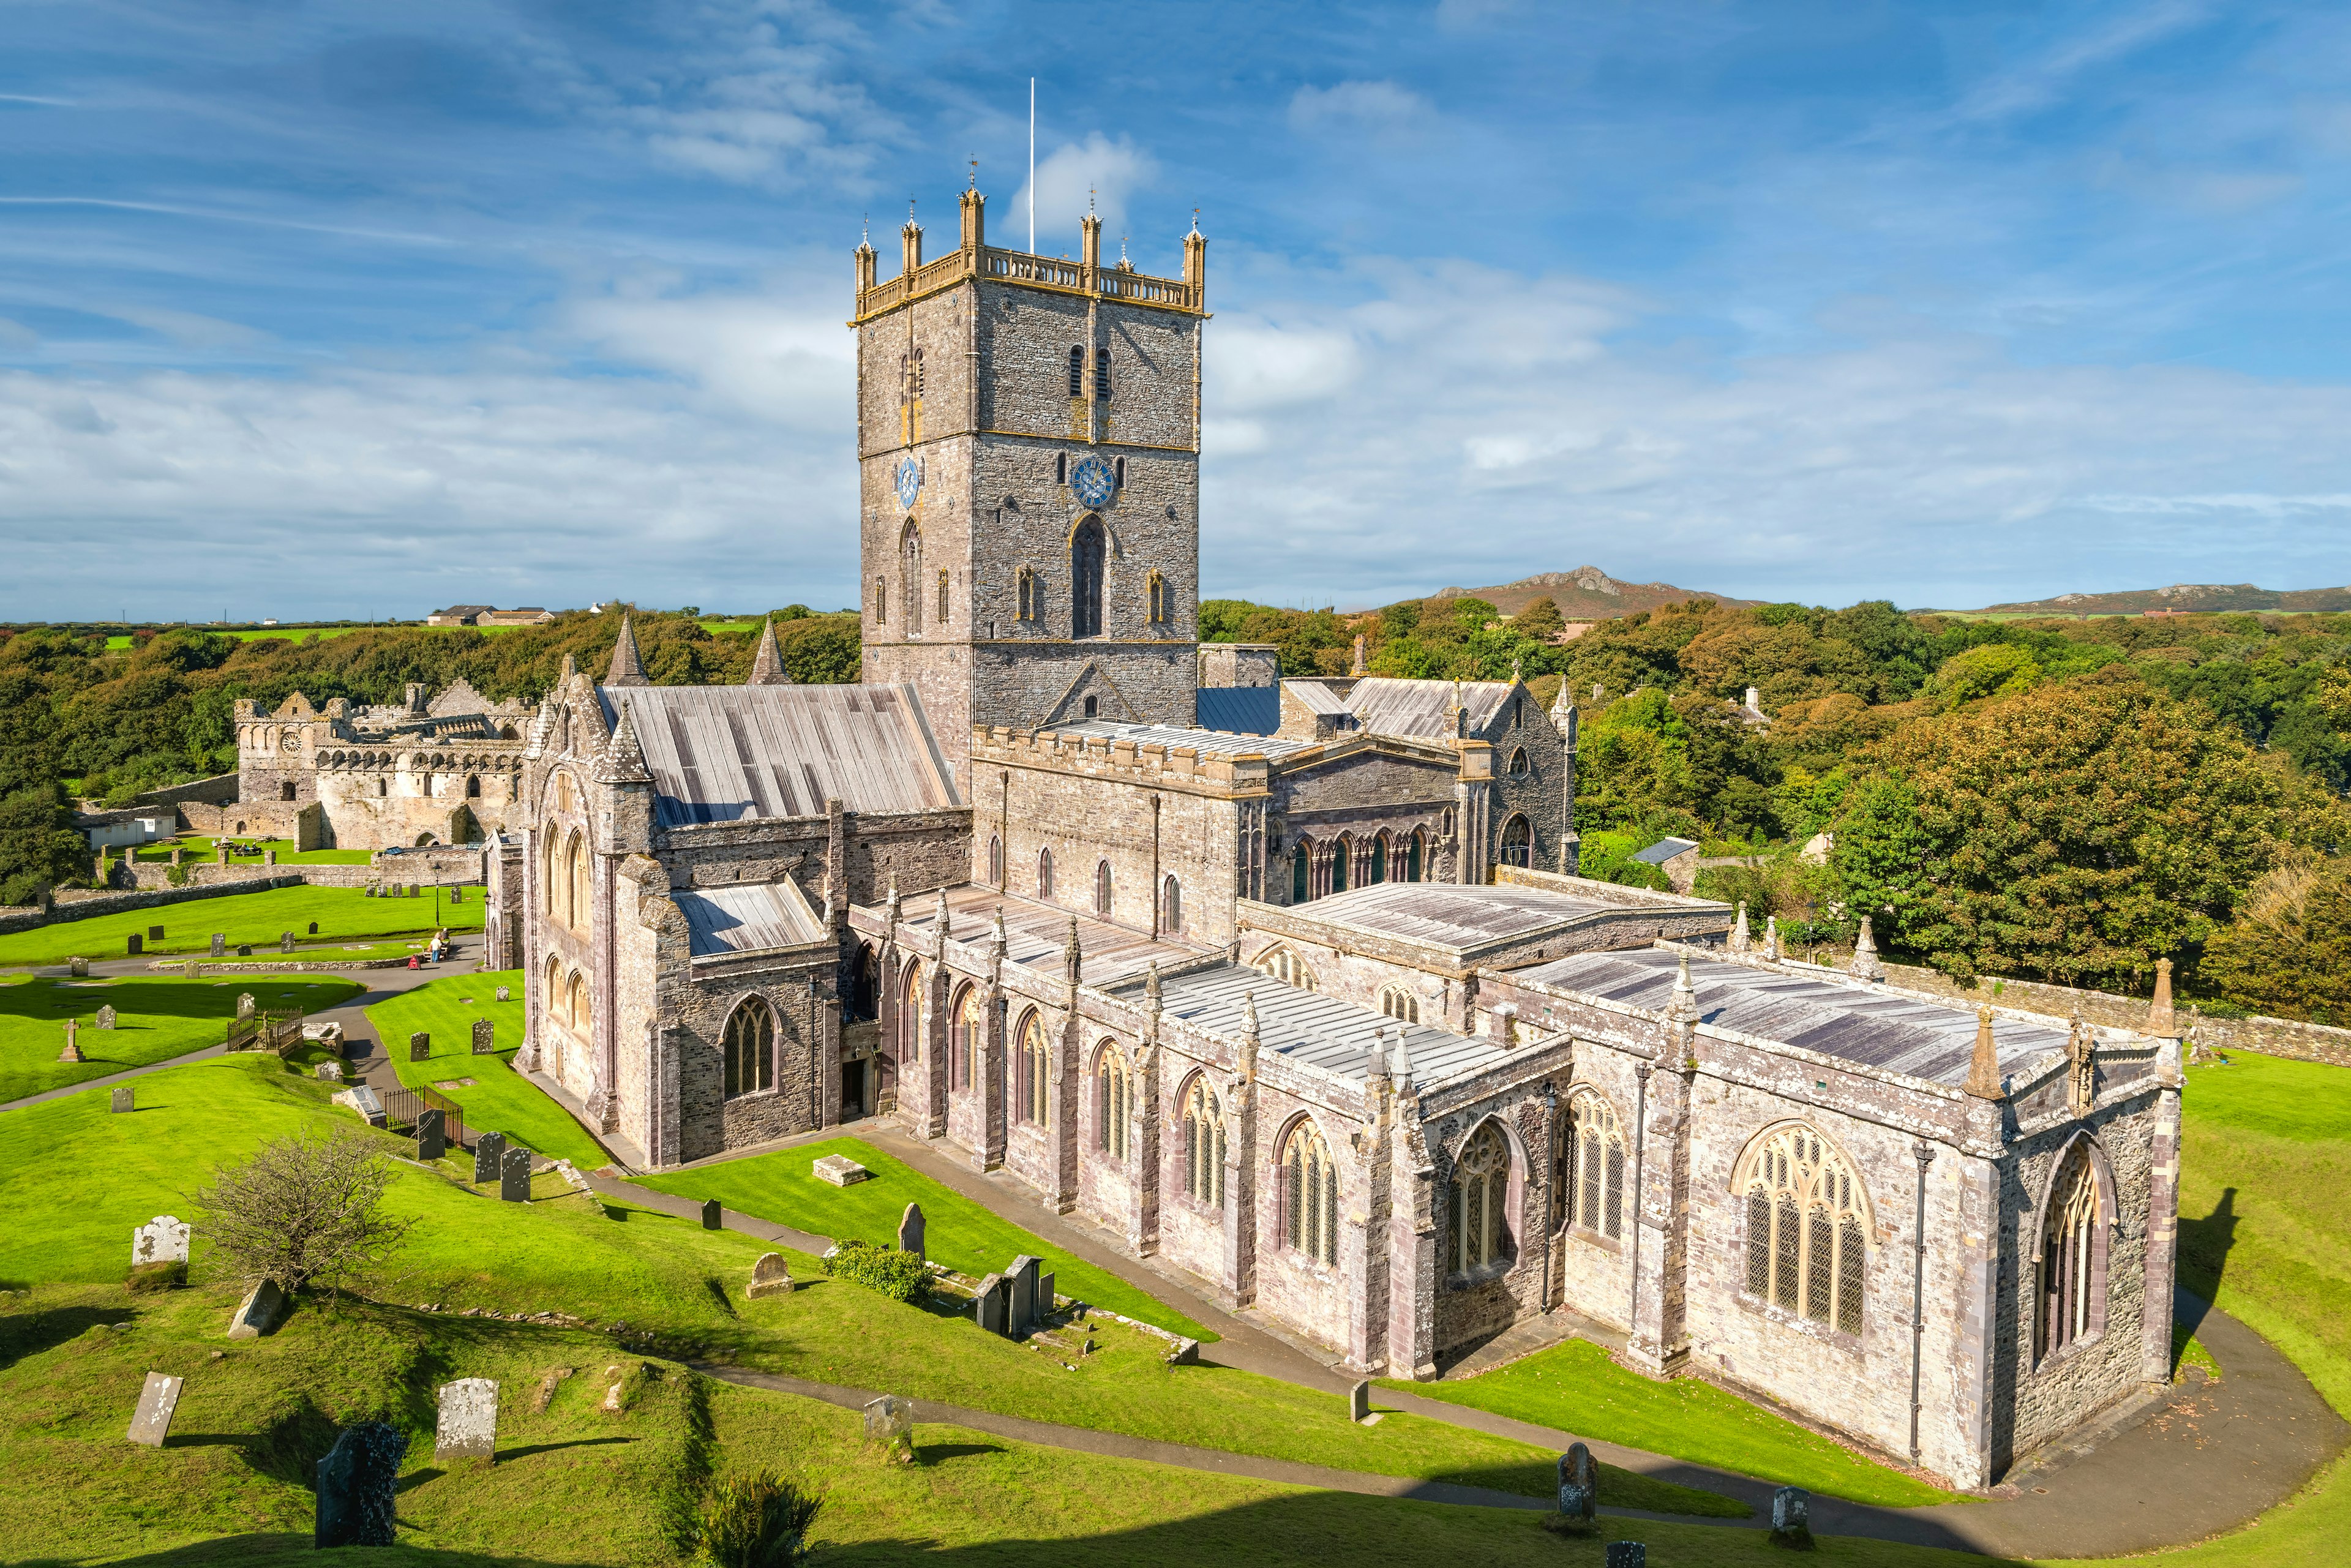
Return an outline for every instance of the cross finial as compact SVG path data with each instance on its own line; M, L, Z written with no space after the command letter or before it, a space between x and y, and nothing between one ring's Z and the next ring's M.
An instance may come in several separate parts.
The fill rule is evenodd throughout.
M1089 216L1092 215L1095 211L1095 204L1096 187L1089 185Z
M862 215L861 224L861 236L862 244L870 246L870 213Z
M975 152L969 160L969 183L968 188L976 190L977 160Z
M1128 260L1127 250L1127 236L1123 235L1121 237L1121 265L1126 264Z
M914 223L916 203L914 197L910 194L909 204L909 214L907 222L911 225Z
M1193 211L1193 219L1191 231L1192 235L1197 235L1199 231L1198 221L1200 210L1196 205Z

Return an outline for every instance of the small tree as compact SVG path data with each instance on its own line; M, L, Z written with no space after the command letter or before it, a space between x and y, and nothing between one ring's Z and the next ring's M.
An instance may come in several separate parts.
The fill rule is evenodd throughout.
M765 1470L726 1478L717 1483L703 1510L702 1549L705 1560L720 1568L787 1568L808 1556L807 1535L821 1505L817 1497L777 1478L772 1472Z
M393 1172L363 1137L302 1134L277 1139L240 1166L215 1168L215 1183L194 1195L206 1215L206 1233L235 1272L248 1282L269 1281L288 1293L310 1284L323 1284L331 1291L381 1261L402 1243L413 1221L387 1218L380 1209Z

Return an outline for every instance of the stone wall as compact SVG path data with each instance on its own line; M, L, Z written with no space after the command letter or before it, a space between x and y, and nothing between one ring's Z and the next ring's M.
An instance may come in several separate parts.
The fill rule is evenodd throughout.
M60 890L57 903L47 911L35 906L0 909L0 933L15 932L136 909L151 908L225 895L300 884L308 879L293 870L254 868L258 875L218 883L173 887L163 885L116 891ZM249 869L232 866L233 872Z
M134 807L172 805L193 802L226 803L238 798L238 774L227 773L143 792L134 797L131 803Z
M266 838L291 841L299 852L327 847L324 816L318 801L236 800L217 804L191 801L179 806L180 816L193 832L215 837Z
M1983 977L1970 988L1929 968L1890 963L1886 966L1891 983L1972 1003L1984 1001L2065 1019L2077 1009L2092 1024L2135 1030L2145 1028L2150 1003L2146 999L2035 981ZM2351 1067L2351 1030L2261 1016L2228 1019L2202 1015L2193 1019L2193 1043L2207 1049L2234 1050ZM2184 1003L2178 1009L2182 1028L2189 1024L2189 1008Z

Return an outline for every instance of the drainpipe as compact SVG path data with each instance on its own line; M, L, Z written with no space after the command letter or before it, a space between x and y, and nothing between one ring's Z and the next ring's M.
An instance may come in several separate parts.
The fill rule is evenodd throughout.
M1926 1183L1928 1169L1935 1155L1934 1147L1923 1141L1915 1142L1913 1151L1918 1168L1915 1232L1913 1323L1913 1367L1911 1383L1909 1454L1914 1462L1920 1457L1920 1399L1924 1325L1923 1321L1923 1275L1925 1256Z
M1646 1131L1646 1088L1653 1070L1653 1063L1645 1061L1635 1063L1636 1091L1635 1140L1634 1155L1634 1194L1630 1258L1632 1275L1628 1333L1636 1341L1638 1333L1638 1305L1640 1293L1639 1258L1640 1218L1644 1185Z

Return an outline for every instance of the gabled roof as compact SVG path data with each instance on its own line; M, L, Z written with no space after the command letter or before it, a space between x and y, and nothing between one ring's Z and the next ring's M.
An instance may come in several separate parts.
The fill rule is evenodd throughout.
M823 940L829 933L795 883L787 879L774 883L738 884L676 892L671 896L688 921L691 955L698 957L800 946Z
M965 884L948 890L951 941L975 943L988 941L997 915L1001 912L1007 931L1007 964L1053 975L1061 973L1070 923L1074 917L1079 928L1081 984L1099 987L1143 975L1152 962L1168 966L1197 959L1204 951L1171 936L1156 937L1055 904L987 887ZM926 943L936 925L937 895L935 891L902 900L900 925Z
M1369 885L1285 909L1295 919L1341 924L1382 936L1447 948L1466 949L1527 938L1602 915L1621 912L1626 905L1538 888L1507 885L1470 886L1428 882L1388 882Z
M1091 720L1051 726L1052 732L1063 735L1132 741L1135 744L1192 748L1204 755L1263 756L1270 759L1314 748L1321 742L1286 738L1276 735L1237 733L1175 726Z
M654 785L656 827L823 814L827 797L838 797L850 811L889 814L960 807L963 802L911 685L833 685L782 686L634 686L597 690L607 721L614 724L625 705Z
M1249 687L1208 687L1196 689L1196 713L1201 728L1256 736L1272 736L1280 727L1280 688L1269 685Z
M1311 714L1353 716L1353 711L1347 702L1323 682L1307 679L1292 679L1282 682L1280 690Z
M1700 847L1698 842L1682 838L1669 836L1634 853L1629 859L1644 863L1659 865L1684 853Z
M1450 738L1456 733L1448 712L1458 692L1473 734L1489 727L1516 687L1512 682L1455 683L1438 680L1415 680L1387 677L1366 677L1354 683L1344 706L1357 716L1363 728L1373 733L1416 738Z

